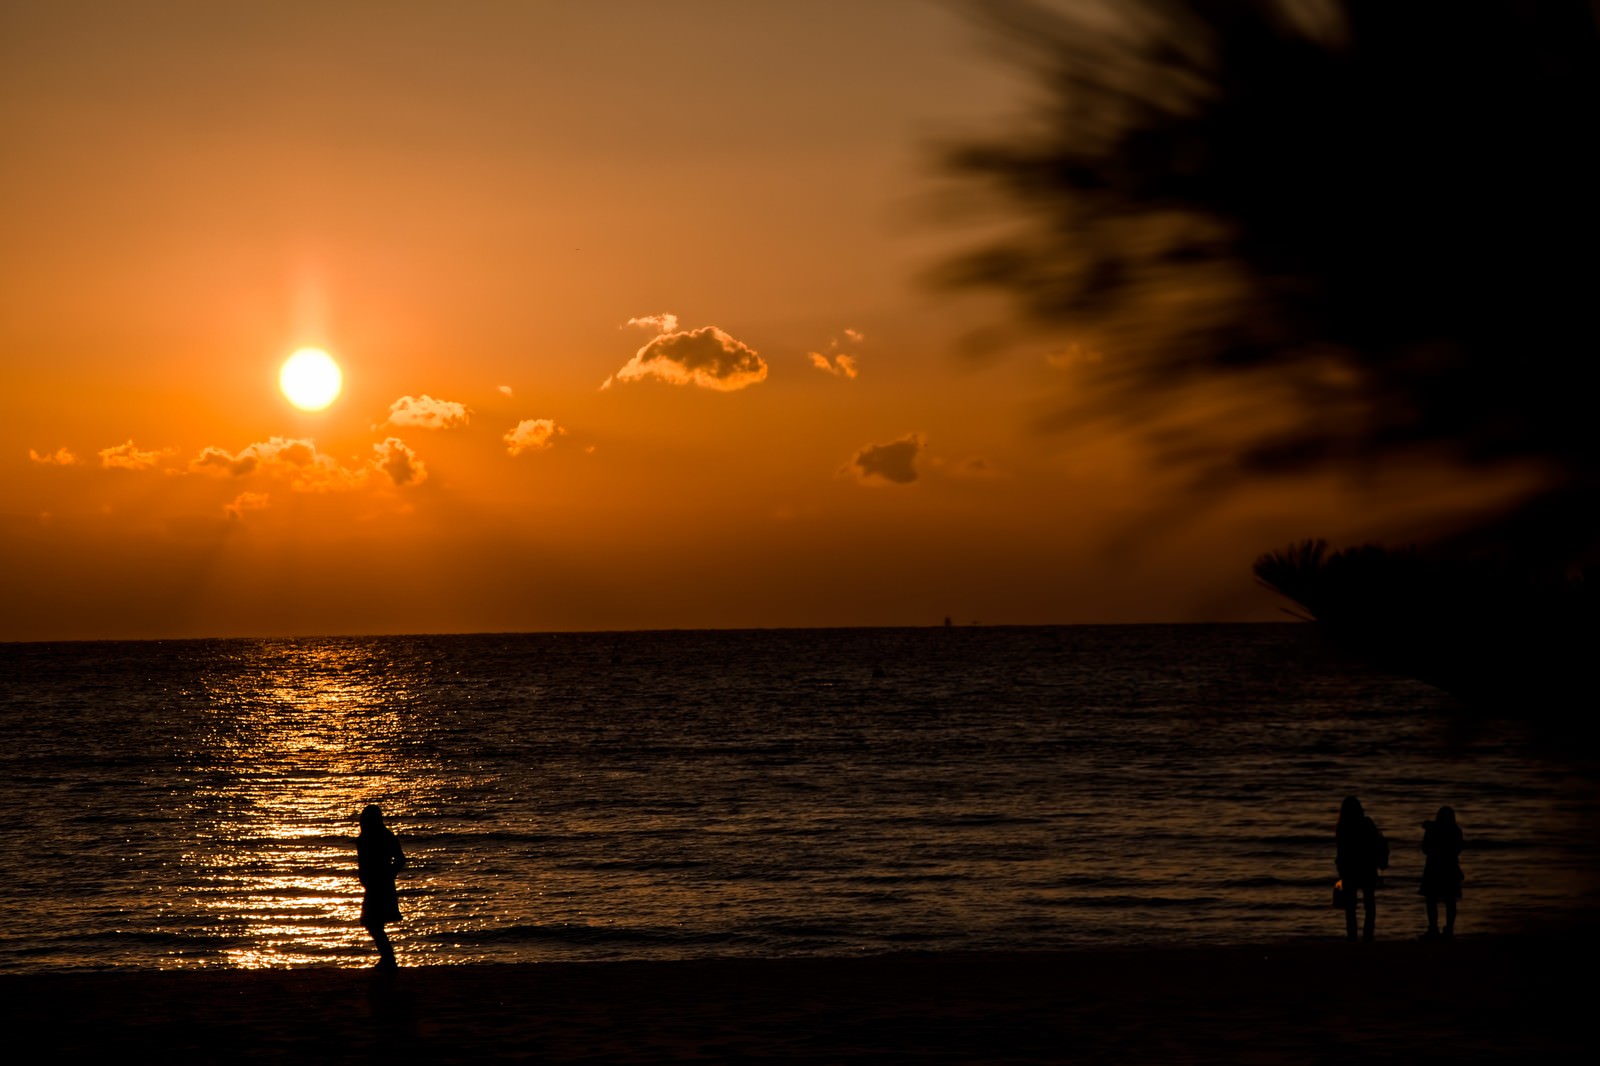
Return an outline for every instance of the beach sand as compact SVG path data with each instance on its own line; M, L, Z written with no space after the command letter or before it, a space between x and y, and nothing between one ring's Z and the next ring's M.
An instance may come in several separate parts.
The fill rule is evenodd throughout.
M1566 935L1348 944L1340 940L1248 947L809 959L535 964L404 968L391 976L364 970L204 970L0 976L0 1002L9 1044L36 1060L121 1059L146 1048L158 1062L469 1062L527 1060L558 1063L764 1060L946 1062L1279 1062L1585 1060L1594 1045L1592 951L1600 942L1588 933ZM1562 978L1572 968L1586 976L1575 982Z

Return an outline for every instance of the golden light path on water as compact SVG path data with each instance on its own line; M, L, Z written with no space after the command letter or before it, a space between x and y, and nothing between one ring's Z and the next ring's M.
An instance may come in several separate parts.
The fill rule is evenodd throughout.
M368 802L381 802L390 821L405 820L408 797L435 786L437 775L408 733L405 710L414 682L368 645L263 641L242 645L232 664L206 680L212 721L196 769L200 784L193 801L197 833L183 862L199 875L190 908L208 914L223 937L217 964L244 968L369 963L373 956L368 936L359 925L361 889L355 875L354 839L358 812ZM408 919L426 923L423 856L413 853L403 903Z

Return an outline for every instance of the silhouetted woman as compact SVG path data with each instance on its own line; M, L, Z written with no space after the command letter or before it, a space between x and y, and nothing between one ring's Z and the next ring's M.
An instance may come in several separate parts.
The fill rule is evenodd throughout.
M1438 903L1444 901L1446 918L1442 936L1452 937L1464 876L1459 865L1459 857L1464 845L1463 835L1456 821L1455 813L1450 806L1441 806L1433 821L1424 821L1422 848L1426 857L1419 892L1425 897L1428 925L1425 939L1441 936L1438 921Z
M1336 866L1343 885L1347 938L1353 942L1357 936L1355 910L1357 890L1361 893L1364 907L1363 939L1370 941L1374 938L1375 918L1375 895L1380 871L1388 866L1388 843L1371 818L1365 816L1362 806L1356 797L1350 796L1343 801L1336 831Z
M361 914L361 923L371 936L380 954L379 968L393 968L397 965L393 948L384 929L386 923L400 920L395 875L407 862L396 836L384 825L380 808L370 803L360 814L360 832L357 841L359 879L365 890Z

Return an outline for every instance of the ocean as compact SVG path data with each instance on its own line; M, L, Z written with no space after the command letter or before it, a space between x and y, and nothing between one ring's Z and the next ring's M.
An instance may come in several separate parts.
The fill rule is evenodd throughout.
M1450 803L1467 838L1461 936L1559 926L1594 906L1600 863L1592 846L1600 801L1596 758L1549 731L1508 717L1466 717L1443 692L1366 669L1326 649L1312 626L1280 625L997 627L469 635L0 644L0 972L371 964L375 956L361 927L353 841L359 808L379 802L411 861L399 880L404 921L390 927L402 965L1242 943L1343 935L1342 914L1330 909L1334 824L1342 797L1357 794L1390 840L1393 858L1379 902L1378 936L1413 937L1422 930L1420 823Z

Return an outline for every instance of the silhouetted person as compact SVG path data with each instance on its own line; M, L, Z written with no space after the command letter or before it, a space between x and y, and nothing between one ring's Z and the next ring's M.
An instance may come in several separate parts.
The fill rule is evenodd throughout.
M400 920L395 879L397 873L406 863L406 858L394 834L384 825L380 808L370 803L360 813L361 830L357 840L359 878L365 890L361 914L361 923L371 936L380 954L379 968L393 968L397 965L392 945L384 929L386 923Z
M1358 937L1355 912L1357 890L1361 893L1364 909L1363 940L1372 941L1375 929L1375 895L1380 871L1388 866L1388 843L1372 819L1366 816L1358 799L1352 795L1343 801L1336 830L1336 866L1343 885L1347 938L1353 942Z
M1463 835L1456 821L1455 813L1450 806L1441 806L1434 820L1422 822L1424 833L1421 847L1426 857L1419 892L1425 897L1428 925L1424 938L1434 938L1441 935L1438 920L1438 903L1443 900L1445 906L1445 924L1442 935L1452 937L1464 876L1459 865L1459 857L1464 845Z

